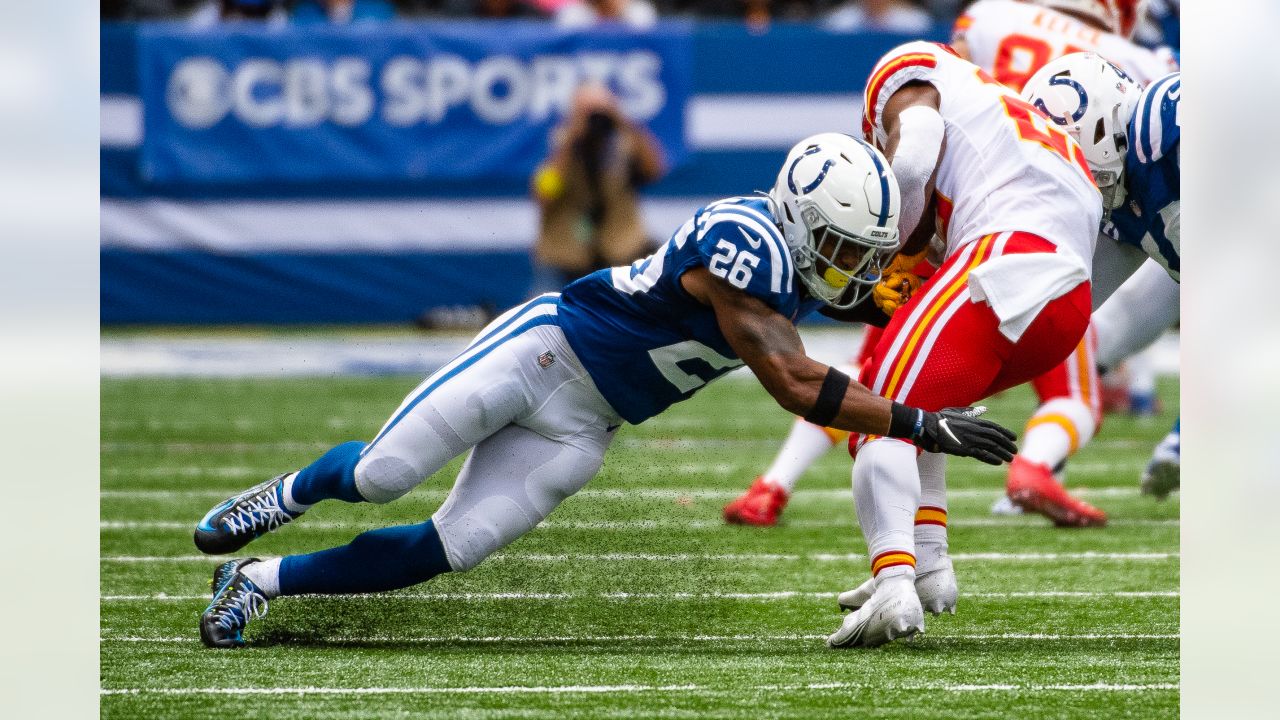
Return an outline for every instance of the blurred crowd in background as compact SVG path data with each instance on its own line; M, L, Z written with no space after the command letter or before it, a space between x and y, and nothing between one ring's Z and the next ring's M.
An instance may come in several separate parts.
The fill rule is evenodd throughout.
M967 0L101 0L101 12L103 20L175 19L188 18L195 23L211 23L248 18L277 23L332 22L336 23L384 21L396 18L547 18L567 27L580 27L611 20L642 28L662 17L691 17L703 19L743 19L751 23L766 23L770 20L821 20L833 30L875 30L909 32L921 31L937 20L951 21Z
M971 0L101 0L102 20L179 20L201 27L231 22L254 21L277 25L319 23L341 24L392 21L396 19L453 19L476 18L509 19L546 19L566 28L580 28L615 22L642 30L663 17L714 20L741 20L753 28L763 28L773 21L815 21L827 29L838 32L879 31L909 34L923 33L936 22L951 22ZM1167 42L1169 24L1178 22L1180 0L1148 0L1146 16L1139 26L1136 40L1149 46Z

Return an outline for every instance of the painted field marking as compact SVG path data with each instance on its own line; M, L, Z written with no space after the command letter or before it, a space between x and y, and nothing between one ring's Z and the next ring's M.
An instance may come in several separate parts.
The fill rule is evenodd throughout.
M731 499L738 497L743 489L669 488L638 487L634 488L585 489L575 493L572 497L615 499L653 498L678 500L686 498ZM102 490L99 495L104 498L144 499L149 498L200 498L223 499L241 492L246 488L210 489L205 488L186 490L152 489L126 490ZM1140 489L1135 485L1130 486L1070 487L1071 493L1094 497L1137 497ZM834 499L850 500L851 492L848 488L836 489L802 489L791 494L791 500ZM948 491L948 498L997 498L1003 493L1000 488L959 488ZM448 492L448 488L424 488L414 492L420 497L427 494L441 496Z
M724 530L731 527L722 521L693 520L689 521L632 520L628 521L561 521L549 520L538 524L537 529L605 531L658 530ZM1003 518L997 517L966 518L948 515L948 523L951 528L963 527L1048 528L1048 521L1038 516L1022 518L1016 517ZM194 521L124 520L105 520L100 522L100 530L179 530L190 532L194 526ZM793 520L784 522L782 528L807 529L854 529L860 526L850 517L845 520ZM309 520L292 524L293 529L336 530L349 530L367 526L379 526L379 523L367 520L349 522ZM1175 527L1180 525L1180 519L1119 519L1108 521L1108 526L1123 527Z
M350 688L306 686L302 687L116 688L104 688L99 691L104 696L121 695L383 695L484 694L572 694L666 692L704 694L736 694L742 691L777 692L844 690L936 691L950 693L975 692L1129 692L1176 691L1180 687L1175 683L1121 684L1098 683L1088 684L955 684L927 683L892 685L880 685L868 683L833 682L825 683L759 685L727 689L722 686L708 686L691 684L657 685L624 684L608 685L425 687L362 687Z
M522 600L551 601L587 599L617 601L669 600L677 601L718 600L740 600L763 601L794 599L810 599L833 600L838 591L776 591L772 592L674 592L656 593L599 592L595 593L561 592L557 593L515 592L389 593L305 596L338 599L387 599L445 601L489 601ZM1006 592L962 592L959 597L981 599L1027 599L1044 598L1067 599L1134 598L1180 598L1180 591L1010 591ZM157 593L136 595L104 595L99 599L104 602L209 600L210 594L177 594Z
M679 553L662 554L650 553L499 553L487 559L487 562L518 561L529 562L747 562L802 561L828 562L867 561L867 555L858 553L821 553L799 554L767 553L723 553L715 554ZM988 552L951 554L949 558L959 561L979 560L986 561L1033 561L1089 560L1124 561L1161 561L1180 558L1180 552L1105 552L1085 551L1081 552L1013 553ZM127 563L206 562L217 560L214 556L200 555L149 556L117 555L100 557L101 562Z
M541 636L471 636L455 635L402 637L381 635L358 636L342 635L323 638L328 643L374 643L439 644L456 643L489 644L673 642L773 642L826 640L826 634L710 635L640 635L563 635ZM1182 637L1176 633L1096 633L1074 634L1038 633L965 633L938 635L923 633L921 637L930 641L973 640L982 641L1005 640L1057 642L1124 640L1178 640ZM100 642L145 643L199 643L199 637L194 633L188 636L160 636L154 637L108 634L99 638Z

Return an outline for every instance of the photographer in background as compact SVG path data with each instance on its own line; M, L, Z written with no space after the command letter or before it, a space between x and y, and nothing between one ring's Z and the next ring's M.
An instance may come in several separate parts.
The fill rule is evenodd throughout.
M651 250L639 210L638 188L659 179L665 170L661 149L649 131L631 122L619 110L614 95L602 84L588 83L578 87L565 122L551 133L551 152L532 176L531 190L539 205L541 218L539 235L534 248L534 292L556 291L574 279L600 268L628 264Z

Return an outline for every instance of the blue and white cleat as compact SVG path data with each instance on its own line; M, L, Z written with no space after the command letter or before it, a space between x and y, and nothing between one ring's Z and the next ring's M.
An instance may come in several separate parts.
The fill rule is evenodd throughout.
M1151 495L1163 501L1171 492L1180 488L1180 420L1172 430L1156 447L1142 475L1141 482L1141 490L1143 494Z
M284 481L291 473L286 473L266 481L224 501L209 511L197 525L194 534L194 543L202 553L215 555L232 553L242 548L254 539L296 519L303 512L291 512L285 508L283 499Z
M243 631L251 618L265 616L268 609L268 599L253 582L240 571L245 565L258 561L257 557L224 562L215 571L213 576L214 592L211 603L202 614L200 620L200 634L202 642L209 648L235 648L244 646Z

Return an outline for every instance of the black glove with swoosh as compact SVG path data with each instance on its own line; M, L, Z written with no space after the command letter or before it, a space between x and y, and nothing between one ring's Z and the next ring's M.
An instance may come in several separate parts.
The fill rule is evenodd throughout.
M991 465L998 465L1010 461L1017 452L1016 434L996 423L978 418L987 411L986 407L945 408L937 412L931 412L895 403L892 407L891 421L888 436L910 440L922 450L972 458Z

